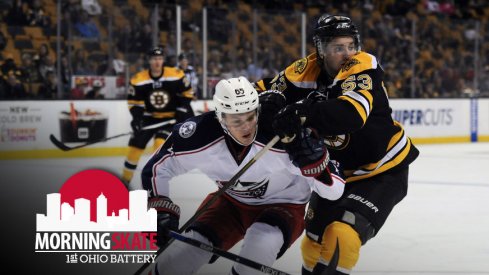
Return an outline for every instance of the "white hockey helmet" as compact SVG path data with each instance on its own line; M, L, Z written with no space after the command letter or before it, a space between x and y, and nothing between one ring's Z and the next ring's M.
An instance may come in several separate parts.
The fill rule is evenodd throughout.
M219 120L222 121L222 114L238 114L253 111L259 107L259 100L257 92L249 81L245 77L241 76L239 77L220 80L215 87L215 92L213 99L215 106L215 110Z
M226 126L223 122L223 114L239 114L249 112L255 110L258 112L259 104L259 100L258 93L249 81L245 77L241 76L239 77L220 80L215 87L215 93L213 97L213 103L214 101L216 115L225 132L229 134L229 132Z

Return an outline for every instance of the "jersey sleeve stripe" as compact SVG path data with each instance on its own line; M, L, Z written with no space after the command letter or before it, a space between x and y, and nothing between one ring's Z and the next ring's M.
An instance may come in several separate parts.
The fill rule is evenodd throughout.
M369 105L369 113L373 108L373 97L371 93L369 91L365 90L358 90L357 92L360 94L368 101Z
M182 96L186 98L190 98L190 99L194 97L194 93L192 89L189 89L187 90L183 92L182 91Z
M299 88L309 89L313 89L317 88L317 83L314 81L304 81L300 82L296 81L291 81L291 83L295 86Z
M348 96L352 98L358 102L362 105L366 113L367 117L368 117L369 114L371 109L371 101L370 101L361 93L360 93L353 91L349 91L342 95L347 96Z
M352 104L357 111L359 115L360 115L363 122L363 124L365 124L367 119L368 114L369 114L368 110L368 106L369 105L365 106L357 100L357 99L345 94L345 95L338 97L338 99L347 101ZM361 97L360 96L357 95L357 97ZM364 99L363 98L363 97L360 98Z
M397 142L395 146L391 148L383 158L379 162L366 165L362 166L362 168L355 171L349 170L344 172L348 177L347 182L357 180L375 175L385 171L395 166L400 163L405 159L409 152L411 147L411 143L402 130L403 135L401 139Z

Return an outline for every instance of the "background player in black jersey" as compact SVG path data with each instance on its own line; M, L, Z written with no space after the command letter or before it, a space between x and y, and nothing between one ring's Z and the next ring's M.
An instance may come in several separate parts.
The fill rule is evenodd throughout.
M170 133L174 124L165 125L159 128L148 130L141 130L142 127L173 119L176 119L177 123L183 121L188 118L194 116L190 103L194 96L190 83L182 70L177 68L164 66L164 51L163 47L159 46L151 49L148 53L150 68L137 73L130 81L130 87L128 93L128 104L129 110L132 116L131 126L134 133L129 140L129 147L123 170L122 179L128 187L140 158L144 151L148 142L154 137L154 150L161 146Z
M333 159L337 160L343 165L347 182L342 199L335 201L325 201L313 193L306 217L306 235L303 239L301 246L303 258L303 274L349 274L358 260L361 246L378 233L392 210L407 195L408 179L408 167L417 157L419 153L405 133L401 125L391 117L391 109L383 81L384 72L376 57L360 50L360 37L357 29L349 17L323 15L318 19L313 38L316 52L293 63L273 79L265 79L255 83L258 90L276 89L282 92L289 105L282 109L273 119L273 129L281 136L290 136L297 135L302 127L310 127L316 129L324 138ZM275 115L280 107L280 95L269 94L262 106L263 114ZM339 253L339 258L334 257L335 252Z

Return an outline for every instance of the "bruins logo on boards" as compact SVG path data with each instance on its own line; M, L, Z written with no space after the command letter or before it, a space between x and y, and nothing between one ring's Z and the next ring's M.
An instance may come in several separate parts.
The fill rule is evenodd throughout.
M167 91L161 90L157 90L159 91L154 91L150 94L149 99L150 102L152 106L157 109L162 109L169 103L170 99L170 95Z
M328 136L324 137L324 142L328 148L331 148L337 150L341 150L345 148L348 144L350 139L350 135L349 134L345 134L345 135L332 136Z
M360 61L356 60L358 59L352 58L350 59L342 66L341 71L344 72L348 71L349 69L355 65L360 64Z
M294 65L294 72L299 74L303 73L305 69L307 66L308 62L307 58L303 58L301 59L296 61Z

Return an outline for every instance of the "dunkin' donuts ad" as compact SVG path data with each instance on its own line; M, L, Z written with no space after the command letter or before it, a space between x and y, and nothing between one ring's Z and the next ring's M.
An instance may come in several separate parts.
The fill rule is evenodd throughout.
M105 138L107 135L107 130L108 116L99 110L93 109L77 109L74 107L74 103L70 103L69 110L61 111L59 115L60 135L62 142L91 142Z

